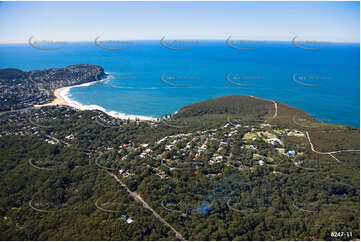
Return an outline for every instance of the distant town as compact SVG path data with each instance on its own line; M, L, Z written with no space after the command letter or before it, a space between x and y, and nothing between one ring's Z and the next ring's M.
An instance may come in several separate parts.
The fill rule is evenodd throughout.
M66 86L76 85L99 80L105 75L103 68L99 66L83 64L78 65L73 65L63 68L55 68L44 70L37 70L26 72L18 69L10 68L0 70L0 88L2 91L0 94L0 112L14 110L31 107L36 104L43 104L51 101L54 97L52 93L55 89Z

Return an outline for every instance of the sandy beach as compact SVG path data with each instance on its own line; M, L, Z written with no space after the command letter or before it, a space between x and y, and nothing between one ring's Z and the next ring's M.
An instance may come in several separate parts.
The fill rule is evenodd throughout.
M60 92L65 91L67 91L71 88L69 87L61 87L63 88L59 88L54 91L54 94L56 98L50 103L43 104L39 105L34 105L34 107L52 106L61 105L70 106L60 94Z
M52 102L44 104L38 105L34 105L34 107L54 106L59 105L68 106L82 111L87 110L98 110L103 112L107 114L112 117L125 120L136 120L136 119L144 121L155 121L158 119L154 118L145 116L133 115L128 115L120 113L113 111L108 112L103 108L99 106L95 105L85 105L81 104L78 102L70 99L68 96L69 91L72 87L87 86L88 86L93 84L97 82L89 82L91 83L87 83L79 85L64 87L59 88L54 91L55 98Z

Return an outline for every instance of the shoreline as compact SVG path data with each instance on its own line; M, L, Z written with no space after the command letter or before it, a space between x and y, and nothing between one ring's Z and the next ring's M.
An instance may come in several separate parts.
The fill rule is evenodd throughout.
M125 120L131 119L129 120L151 121L157 121L157 118L150 117L137 115L129 115L122 113L121 113L114 111L106 111L104 108L97 105L84 105L74 100L72 100L68 97L70 89L74 87L87 86L93 85L101 81L93 81L95 82L90 82L82 84L71 86L62 87L54 90L55 99L52 102L33 106L37 108L47 106L55 106L59 105L64 106L68 106L76 109L81 111L90 110L97 110L101 111L114 118Z

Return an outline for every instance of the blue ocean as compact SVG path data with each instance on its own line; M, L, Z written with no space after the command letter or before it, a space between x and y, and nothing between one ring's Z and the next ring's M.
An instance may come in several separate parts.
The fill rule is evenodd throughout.
M27 44L0 44L0 68L18 68L24 70L36 70L60 67L75 64L93 64L102 66L108 75L106 79L92 85L71 88L68 97L84 105L96 105L103 108L108 112L155 117L173 113L183 106L212 98L228 95L251 95L279 101L300 108L322 122L351 125L360 128L360 44L334 43L317 46L317 48L303 48L291 42L235 43L231 45L225 41L202 41L190 43L173 42L166 45L160 41L135 41L122 44L124 48L103 47L91 42L68 43L61 48L52 50L42 50Z

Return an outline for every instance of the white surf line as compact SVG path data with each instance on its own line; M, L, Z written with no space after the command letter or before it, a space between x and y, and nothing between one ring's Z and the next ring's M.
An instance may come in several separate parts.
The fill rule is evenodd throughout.
M306 134L312 151L319 154L325 154L329 155L336 160L336 161L341 163L342 162L333 155L333 154L343 152L360 152L360 150L342 150L327 152L320 152L315 150L312 142L311 141L310 136L308 131L306 131Z

